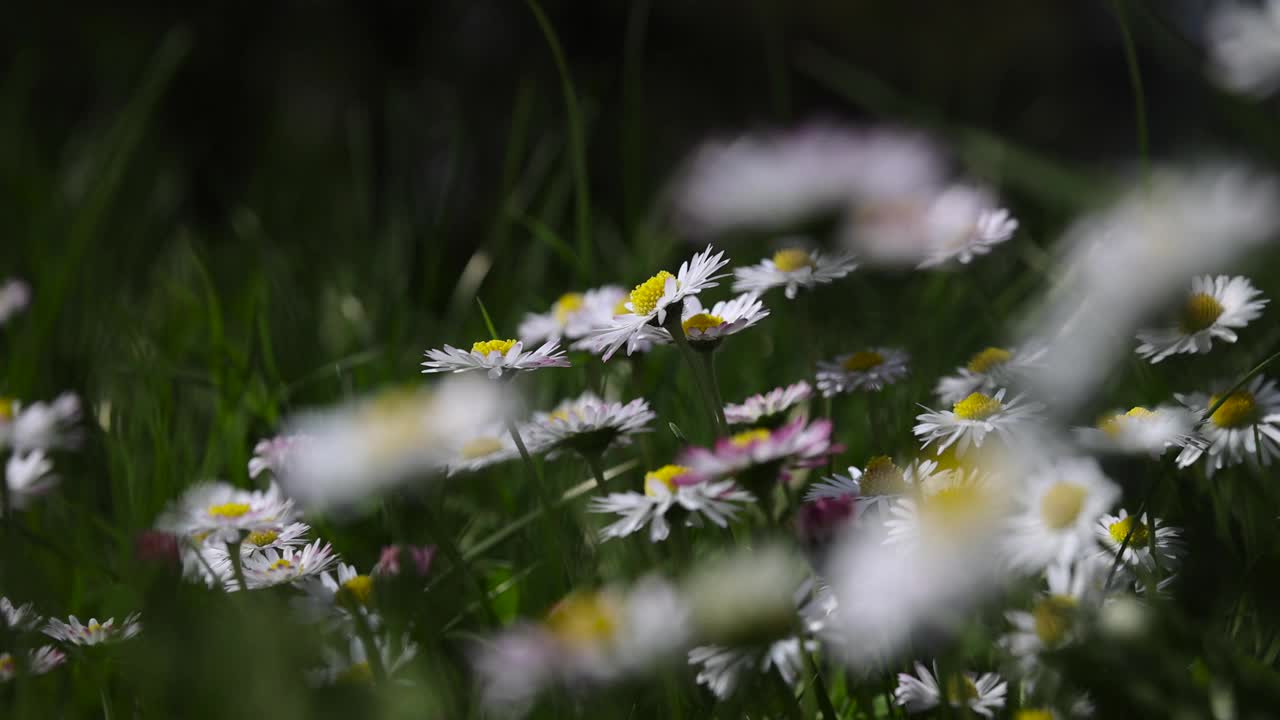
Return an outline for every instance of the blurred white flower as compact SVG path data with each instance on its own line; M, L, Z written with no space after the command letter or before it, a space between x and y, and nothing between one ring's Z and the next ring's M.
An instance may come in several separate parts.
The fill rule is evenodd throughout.
M916 460L900 468L887 456L877 456L870 459L864 468L849 467L846 475L837 474L811 486L805 496L805 501L814 501L824 498L852 497L859 515L871 509L887 510L888 505L896 498L918 492L922 484L937 472L938 463L928 460Z
M269 471L275 476L281 476L285 467L291 460L294 454L312 440L307 435L293 435L281 435L261 440L255 445L252 456L248 464L248 474L251 479L255 479L264 472Z
M1270 465L1272 459L1280 455L1280 390L1272 380L1258 374L1243 387L1230 394L1199 428L1209 446L1199 444L1186 446L1178 456L1178 464L1183 467L1191 465L1203 456L1206 462L1205 471L1210 477L1218 470L1244 462L1266 465ZM1175 395L1175 399L1194 412L1202 414L1219 404L1220 396L1197 392Z
M948 677L944 682L935 665L932 672L918 661L915 665L916 674L900 673L898 677L898 685L894 692L894 702L912 714L927 711L937 707L944 702L955 708L966 708L976 714L989 718L993 717L995 711L1004 707L1006 701L1007 685L997 673L985 673L980 676L969 671Z
M1210 351L1214 338L1230 344L1237 341L1236 329L1242 328L1261 315L1262 310L1269 301L1244 276L1206 275L1193 278L1190 295L1186 299L1175 325L1156 329L1138 330L1137 337L1139 343L1136 352L1154 364L1178 353L1206 353Z
M1047 592L1039 593L1034 599L1030 610L1015 610L1006 612L1005 617L1013 628L999 640L999 645L1014 658L1022 674L1033 684L1043 670L1040 664L1040 654L1060 649L1080 639L1084 629L1102 605L1106 594L1104 586L1110 565L1099 557L1081 558L1071 563L1050 565L1046 570Z
M1103 474L1097 462L1091 458L1059 458L1041 466L1028 477L1018 496L1018 507L1011 517L1003 541L1005 556L1013 567L1026 571L1039 570L1051 564L1065 564L1094 552L1093 527L1098 518L1108 511L1121 496L1120 488Z
M965 366L958 368L955 375L941 377L934 391L940 402L950 404L958 402L976 392L991 396L999 389L1008 389L1022 378L1028 369L1038 366L1044 354L1043 347L1036 345L1017 347L988 347L974 354Z
M620 286L607 285L582 292L572 292L564 294L555 302L546 314L528 313L519 325L517 334L524 343L531 344L548 341L575 340L584 337L592 329L608 323L617 312L619 305L627 301L627 292Z
M751 683L750 675L763 676L775 670L789 686L796 686L806 671L806 653L816 651L819 645L816 641L803 639L797 636L790 636L773 642L761 649L717 646L712 645L695 647L688 652L689 665L699 666L696 682L707 687L717 698L724 699L731 697L744 680Z
M33 629L43 621L42 617L34 611L32 604L28 603L21 606L16 606L6 597L0 597L0 619L8 630L23 631Z
M1280 87L1280 3L1275 0L1262 0L1260 6L1242 4L1236 0L1227 0L1212 5L1207 26L1208 49L1211 61L1210 74L1220 84L1229 89L1258 96L1268 95Z
M61 643L82 646L90 646L120 641L134 637L142 630L138 612L129 615L117 626L113 617L99 624L96 618L91 618L87 624L82 625L75 615L70 616L67 623L55 618L50 618L43 632Z
M371 683L374 679L366 646L358 636L354 635L347 640L346 648L341 652L326 645L323 651L326 666L307 672L307 679L313 686ZM383 669L391 677L415 658L419 648L406 633L394 642L390 636L376 635L373 641Z
M741 547L697 567L684 582L684 594L691 608L693 628L700 639L711 644L729 646L747 646L768 644L793 633L797 625L797 593L805 582L803 560L787 547L776 544L763 544L751 548Z
M24 453L33 450L46 450L73 447L79 442L80 434L73 426L80 416L80 402L75 394L68 392L60 395L50 403L39 401L25 406L12 399L0 398L0 449L9 448L16 452Z
M23 669L27 674L32 676L45 674L64 663L66 659L65 654L53 646L46 645L38 648L31 649L27 654ZM0 652L0 682L6 682L11 680L17 675L17 664L13 655L7 652Z
M600 531L600 539L620 538L632 534L649 525L651 542L660 542L668 537L670 529L666 516L670 512L676 517L676 521L693 526L700 525L703 517L722 528L726 527L745 503L755 502L753 496L737 487L733 481L709 482L681 482L681 477L689 469L676 465L667 465L644 475L644 492L611 493L607 496L594 498L587 509L591 512L620 514L622 519L607 526Z
M16 510L25 509L33 499L46 493L58 485L59 479L52 474L53 464L42 450L34 450L24 454L14 453L10 455L5 465L5 481L8 485L10 506Z
M876 347L839 356L832 361L819 361L817 367L816 386L825 398L861 390L878 392L888 385L898 382L909 374L910 355L898 348Z
M518 449L508 429L499 424L495 424L480 429L473 437L469 437L457 447L453 448L446 461L448 475L452 476L461 473L474 472L493 465L510 461L520 457ZM532 454L537 454L537 448L529 448L529 439L521 438Z
M1183 407L1168 405L1150 409L1138 405L1125 412L1117 411L1104 415L1093 428L1076 428L1076 434L1082 445L1096 451L1149 455L1154 458L1162 455L1170 448L1184 449L1188 447L1206 448L1207 443L1197 432L1198 417L1191 411Z
M727 404L724 408L726 420L731 425L777 426L785 420L785 414L793 407L809 399L813 390L808 382L801 381L790 385L773 389L767 393L754 395L747 398L740 404Z
M352 611L356 606L369 607L374 587L374 580L370 574L361 574L354 566L338 562L333 573L327 570L305 577L296 583L302 595L293 599L292 604L305 621L311 623L326 623L331 625L350 620Z
M12 318L27 308L30 303L31 295L30 286L22 280L10 278L0 284L0 326L4 325Z
M794 299L801 287L811 289L820 284L828 284L847 275L857 267L856 261L848 254L829 255L816 250L805 250L798 247L790 247L778 251L758 264L735 268L733 272L735 279L732 287L735 292L747 292L761 294L775 287L785 287L785 298Z
M425 353L429 359L422 363L424 373L452 372L458 373L484 369L490 379L501 378L504 372L511 373L535 370L546 367L569 367L570 363L556 341L548 341L534 350L525 353L523 341L494 339L474 342L469 352L446 344L443 349L431 349Z
M961 183L943 187L927 185L861 205L844 233L845 247L874 265L914 265L922 269L956 262L966 265L977 256L990 253L994 246L1009 240L1019 225L1007 210L1000 208L993 193L985 188Z

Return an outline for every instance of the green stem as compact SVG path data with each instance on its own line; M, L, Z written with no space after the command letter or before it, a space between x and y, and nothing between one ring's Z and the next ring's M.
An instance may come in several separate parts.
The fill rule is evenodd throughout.
M560 557L565 564L565 572L571 575L568 557L563 551L559 534L555 526L551 511L555 502L548 495L547 488L542 474L523 441L515 421L508 416L505 421L509 433L519 452L526 469L526 474L531 480L541 513L545 541L556 557Z
M817 698L818 704L824 716L825 720L838 720L838 715L831 700L823 679L821 670L816 660L811 653L806 652L805 654L808 659L809 663L814 674L814 690Z
M605 492L607 482L601 464L601 456L598 454L581 453L597 484L597 490L602 493Z
M230 561L232 565L233 575L241 591L248 591L247 584L243 570L241 554L242 539L235 541L226 543Z
M1121 0L1111 0L1111 5L1119 26L1130 83L1134 96L1134 109L1139 158L1143 169L1144 180L1149 178L1150 170L1148 128L1144 89L1135 46Z
M111 707L106 686L99 687L99 694L104 720L112 720Z
M720 415L715 408L715 401L702 379L701 365L687 339L682 326L678 309L668 311L663 326L668 332L684 357L693 375L694 383L711 419L713 433L720 434L723 430L720 426Z
M717 420L722 433L727 433L728 424L724 414L724 408L725 404L719 387L719 383L715 360L715 349L697 352L703 364L706 377L709 383Z
M433 528L433 534L437 544L448 560L472 587L489 621L496 625L498 621L497 615L489 603L487 590L479 577L472 573L469 566L459 551L450 533L438 520L430 506L432 500L427 497L422 504L427 524Z

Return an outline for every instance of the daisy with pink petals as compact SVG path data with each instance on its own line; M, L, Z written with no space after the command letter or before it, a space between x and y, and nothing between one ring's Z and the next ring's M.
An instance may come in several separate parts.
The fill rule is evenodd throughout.
M820 419L809 423L802 417L777 429L755 428L716 441L714 448L692 447L683 452L677 463L689 468L689 477L705 481L712 481L732 476L764 503L767 515L771 513L773 491L779 480L787 478L789 470L824 465L829 457L843 449L831 441L832 424L828 419Z

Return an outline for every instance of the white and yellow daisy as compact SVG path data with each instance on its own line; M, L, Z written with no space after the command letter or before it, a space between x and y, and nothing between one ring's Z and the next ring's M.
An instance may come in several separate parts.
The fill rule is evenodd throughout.
M909 355L899 348L877 347L839 356L832 361L819 361L816 378L816 386L825 398L860 390L877 391L906 377L909 372Z
M1179 406L1161 406L1151 409L1141 406L1136 406L1127 411L1110 412L1102 416L1094 428L1077 428L1076 433L1082 445L1096 450L1120 453L1146 454L1156 458L1162 455L1170 448L1184 449L1190 446L1205 447L1206 441L1196 432L1197 418L1190 410Z
M811 640L805 640L797 636L790 636L773 642L762 648L729 647L712 645L700 646L691 649L688 654L688 663L699 668L695 679L698 684L706 686L716 697L723 700L733 695L743 682L759 681L760 677L776 671L789 686L795 687L806 671L806 654L818 650L818 642Z
M294 501L284 496L279 487L273 483L264 491L242 489L223 482L207 482L191 486L157 521L157 528L184 538L193 538L200 542L234 543L249 533L274 530L295 520L299 514L294 505Z
M8 448L16 452L23 453L33 450L46 450L73 447L79 442L80 434L74 426L80 416L80 402L76 395L68 392L60 395L53 401L48 403L40 401L25 405L10 398L0 398L0 449Z
M1280 87L1280 3L1275 0L1265 0L1259 4L1248 4L1237 2L1223 2L1210 6L1207 27L1207 43L1211 62L1210 75L1222 86L1235 91L1262 97L1270 94Z
M997 673L985 673L981 675L971 672L966 672L950 676L943 681L935 665L932 672L918 661L915 665L915 675L904 673L898 674L898 685L894 692L894 702L909 713L914 714L934 709L944 702L954 708L965 708L978 715L989 718L993 717L995 712L1004 707L1006 701L1007 685Z
M502 378L503 374L535 370L546 367L569 367L570 363L556 341L548 341L531 352L524 352L524 343L514 339L494 339L473 342L470 352L446 344L443 349L433 349L426 352L428 359L422 363L424 373L452 372L457 373L479 370L485 370L490 379Z
M922 484L938 472L938 463L928 460L916 460L900 468L887 456L877 456L870 459L863 470L850 465L847 475L835 474L810 487L805 496L805 501L814 501L825 498L851 497L854 501L859 515L874 508L885 511L894 499L915 493Z
M358 636L352 634L342 652L326 645L323 651L325 666L307 673L308 682L314 686L357 684L366 684L375 680L366 646ZM417 656L419 649L406 632L395 642L389 635L375 635L373 641L384 672L391 678Z
M1270 464L1273 458L1280 456L1280 391L1272 380L1258 374L1242 388L1232 393L1219 405L1219 396L1197 392L1174 395L1178 401L1194 412L1203 413L1217 405L1217 410L1200 426L1200 432L1208 443L1208 447L1188 446L1178 455L1178 465L1187 467L1206 455L1206 473L1211 476L1215 471L1244 462Z
M920 230L925 238L925 256L918 267L927 268L943 265L953 261L967 265L976 257L990 253L995 246L1012 238L1020 224L1007 209L998 207L994 194L984 188L960 184L949 187L935 197L919 219Z
M775 481L789 469L815 467L825 463L829 456L841 450L842 446L832 443L831 438L832 424L827 418L808 422L802 417L776 429L753 428L726 438L719 438L712 448L690 447L681 452L679 464L688 467L691 476L703 480L723 479L756 468L768 468L771 481Z
M534 447L547 450L552 458L567 449L590 455L598 454L614 445L624 446L630 443L632 434L647 432L656 415L643 397L624 403L604 401L589 391L576 398L562 402L551 413L535 413L533 422L522 433Z
M320 574L336 563L338 558L328 543L318 540L310 544L298 547L269 548L261 552L252 553L243 559L242 566L246 589L257 590L300 581ZM241 589L237 578L231 577L224 580L224 589L230 592Z
M1190 295L1186 297L1175 324L1162 328L1139 330L1137 354L1155 364L1173 355L1183 353L1209 353L1215 339L1228 343L1235 343L1237 339L1236 331L1259 317L1268 300L1244 276L1205 275L1193 278Z
M851 254L828 255L816 250L806 250L799 247L789 247L778 251L770 258L766 258L758 264L735 268L733 272L735 278L732 287L735 292L762 294L775 287L784 287L787 299L795 299L800 288L812 289L820 284L827 284L844 277L857 268L857 263Z
M607 361L622 345L627 345L629 356L646 337L645 329L654 325L661 326L665 325L669 306L683 302L705 289L717 286L720 276L715 274L729 262L721 251L712 255L712 248L709 244L705 250L682 263L676 275L664 270L636 286L629 295L625 308L627 312L612 318L608 324L593 329L587 336L590 345L601 350L603 359Z
M1039 570L1051 564L1065 564L1093 552L1093 526L1116 502L1121 494L1120 488L1104 475L1097 462L1091 458L1060 458L1039 468L1028 477L1018 500L1018 508L1009 519L1008 528L1002 543L1006 557L1011 566L1023 570Z
M138 613L129 614L117 627L114 618L110 618L100 624L95 617L83 626L74 614L66 622L51 617L42 632L62 643L81 646L90 646L126 640L137 635L142 629Z
M31 603L16 607L7 597L0 597L0 620L8 630L19 631L30 630L41 623L43 618L35 612Z
M667 465L645 474L643 492L612 493L605 497L594 498L587 509L591 512L620 514L622 519L607 526L600 531L601 540L628 536L649 525L651 542L660 542L668 537L670 529L666 515L674 510L677 521L692 526L700 525L703 517L722 528L726 527L745 503L755 502L753 496L740 488L731 480L716 482L681 482L681 476L688 472L688 468L676 465Z
M993 536L1011 501L1008 484L1004 476L982 469L935 472L919 477L910 492L887 498L887 517L884 521L884 544L910 549L918 548L923 543L944 542L946 537L953 536L957 539L970 535L980 537Z
M988 347L974 354L965 366L958 368L955 375L941 377L933 391L942 403L957 403L975 392L992 395L999 389L1008 388L1025 374L1027 370L1038 367L1045 351L1041 345L1017 347Z
M446 461L448 475L452 476L463 473L473 472L519 458L519 452L508 430L500 425L494 424L481 429L477 434L461 443ZM527 448L533 454L539 453L539 448L529 446L531 441L527 438L521 437Z
M354 566L338 562L333 573L326 571L311 575L299 581L296 586L304 593L293 601L293 607L307 623L333 623L350 618L350 612L357 606L368 609L372 600L375 583L371 574L362 574Z
M281 435L259 441L253 449L253 454L248 464L248 474L251 479L255 479L264 472L270 471L273 476L279 477L284 473L284 469L294 455L304 448L305 444L310 442L311 438L303 435L293 434L291 435Z
M52 474L53 464L42 450L33 450L22 454L16 452L10 455L5 464L5 481L8 486L10 506L18 511L26 508L33 499L46 493L58 485L58 477Z
M530 344L549 341L575 340L584 336L591 330L610 321L615 314L614 309L627 300L627 291L619 286L609 285L580 292L569 292L559 297L546 314L528 313L519 325L517 335L523 343Z
M26 309L30 302L31 296L30 286L22 280L11 278L0 284L0 326L5 325L10 319Z
M809 399L812 393L812 389L808 382L801 381L784 387L775 388L767 393L754 395L747 398L740 404L727 404L724 408L726 421L732 425L746 425L766 427L775 427L785 422L788 411Z
M1094 534L1102 548L1098 553L1098 558L1113 561L1123 545L1124 550L1121 560L1129 569L1150 573L1159 569L1168 572L1178 567L1187 548L1181 538L1182 532L1180 528L1168 525L1163 520L1146 515L1145 520L1129 515L1128 511L1122 508L1117 515L1103 514L1094 525Z
M745 294L731 300L718 302L709 310L705 310L697 297L691 297L686 300L682 312L682 329L691 345L698 350L715 349L724 338L742 331L768 316L769 312L755 294Z
M1004 616L1013 628L999 639L998 645L1014 658L1022 674L1027 676L1028 682L1034 682L1041 669L1039 659L1042 653L1061 649L1078 640L1082 635L1087 623L1101 606L1106 595L1104 586L1109 570L1109 564L1094 557L1084 557L1070 563L1050 565L1046 570L1047 592L1037 594L1029 611L1025 610L1007 611Z
M66 657L64 653L49 644L29 651L22 669L28 675L33 676L45 674L66 662ZM6 682L11 680L16 676L18 671L17 662L13 655L7 652L0 652L0 682Z
M971 447L980 448L988 435L993 433L1008 446L1013 446L1020 433L1039 421L1042 407L1041 403L1025 401L1019 395L1005 402L1006 390L1000 389L993 396L975 392L954 404L951 411L935 411L923 406L928 412L918 415L913 431L925 449L936 443L936 454L940 455L954 444L957 456L962 457Z

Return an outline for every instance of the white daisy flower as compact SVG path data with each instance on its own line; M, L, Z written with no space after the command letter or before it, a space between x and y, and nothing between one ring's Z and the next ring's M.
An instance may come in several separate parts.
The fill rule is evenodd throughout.
M317 539L313 543L301 547L289 546L281 548L269 548L261 552L253 553L243 559L242 568L247 589L256 590L304 580L322 573L339 560L329 544ZM241 590L238 579L232 577L225 580L224 589L230 592Z
M1178 456L1178 464L1183 467L1189 466L1206 454L1206 472L1211 476L1217 470L1246 461L1270 466L1272 458L1280 455L1280 393L1274 381L1260 375L1251 379L1246 386L1228 396L1199 429L1209 447L1189 445ZM1203 413L1218 404L1219 396L1195 392L1187 394L1175 394L1176 399L1194 412Z
M7 629L17 631L30 630L41 623L43 618L34 611L31 603L16 607L7 597L0 597L0 619Z
M973 534L980 536L993 535L1010 500L1008 484L1002 476L982 469L935 472L919 477L911 492L888 498L884 502L888 505L884 528L885 532L884 543L912 549L924 542L941 540L947 536Z
M1097 462L1091 458L1062 458L1042 467L1028 478L1018 501L1019 507L1010 519L1004 545L1006 557L1013 567L1025 570L1039 570L1053 563L1064 564L1093 551L1093 525L1120 499L1121 489L1103 474Z
M527 426L528 441L534 446L547 449L553 458L566 448L590 455L601 453L612 445L630 445L632 434L649 431L648 425L657 417L645 399L637 398L625 404L604 401L588 391L577 398L563 402L550 413L535 413L533 422Z
M1161 569L1167 572L1178 567L1187 548L1181 538L1182 532L1180 528L1168 525L1158 518L1145 517L1147 521L1130 515L1123 507L1117 515L1103 514L1094 525L1094 534L1102 548L1097 554L1100 559L1112 561L1124 545L1124 551L1121 560L1130 569L1151 573Z
M667 465L644 475L644 492L612 493L605 497L594 498L588 508L590 512L619 514L624 518L603 528L600 533L601 540L625 537L638 531L646 525L650 526L650 541L655 542L666 540L670 530L666 515L674 510L678 519L691 526L700 525L703 517L720 527L726 527L743 505L754 501L753 496L737 487L733 481L681 483L680 476L688 473L688 468L676 465Z
M1239 3L1233 0L1211 6L1207 27L1207 42L1211 62L1210 73L1220 85L1232 90L1261 97L1271 94L1280 86L1280 3L1275 0L1264 0L1260 5Z
M712 248L709 244L706 249L681 265L676 276L664 270L633 288L626 305L627 313L613 317L607 325L592 330L588 337L592 339L590 345L603 350L603 359L607 361L623 344L627 345L629 356L637 349L637 345L645 336L645 328L652 325L663 326L666 322L668 308L675 303L681 303L705 289L719 285L717 272L729 262L721 251L712 255Z
M820 284L827 284L844 277L857 268L857 263L850 254L827 255L817 250L806 250L796 247L789 247L778 251L770 258L763 259L759 264L734 268L733 291L762 294L775 287L785 287L785 297L793 300L801 287L811 289Z
M43 630L45 634L62 643L83 646L90 646L121 641L134 637L142 630L138 612L126 617L118 627L113 617L100 624L95 617L83 626L74 614L65 622L52 617Z
M284 469L294 455L304 449L306 444L312 439L304 435L292 434L294 435L281 435L259 441L253 449L253 454L248 464L248 474L251 479L255 479L264 472L270 471L274 476L279 477L284 473Z
M976 392L955 403L950 411L933 411L926 407L927 412L918 415L913 431L925 449L936 443L936 454L941 454L953 445L956 445L956 455L962 457L972 446L979 449L990 432L1010 446L1027 424L1039 422L1042 405L1036 402L1024 402L1020 395L1004 402L1006 391L1002 388L992 396Z
M832 361L819 361L816 379L816 386L825 398L860 390L877 391L906 377L909 372L909 356L905 351L896 348L879 347L839 356Z
M31 296L30 286L22 280L10 278L0 285L0 326L4 325L14 316L26 309L30 302Z
M748 682L757 681L759 677L776 670L787 684L794 687L806 671L806 653L817 651L818 642L791 636L771 643L763 649L718 646L712 645L695 647L688 652L688 664L699 667L695 682L707 687L716 697L723 700L733 695L744 680Z
M570 363L556 341L549 341L530 352L523 352L524 345L521 341L510 339L495 339L474 342L469 352L446 344L442 350L434 349L426 351L428 360L422 363L424 373L450 372L458 373L484 369L490 379L501 378L504 372L512 373L535 370L546 367L569 367Z
M72 447L78 443L80 434L73 426L80 416L80 402L76 395L68 392L60 395L50 403L40 401L25 406L11 399L0 398L0 449L9 448L16 452L27 452L33 450L46 450Z
M481 429L477 434L465 440L451 455L446 462L448 475L452 476L463 473L473 472L519 458L519 451L507 429L501 425L495 424ZM530 439L522 437L528 451L534 455L538 454L539 448L530 446Z
M627 291L621 287L609 285L589 290L583 293L573 292L564 294L554 303L549 311L543 314L529 313L519 325L517 333L521 341L528 344L565 339L573 340L583 337L594 328L608 323L616 313L614 309L627 300Z
M46 645L29 651L23 668L26 674L33 676L45 674L65 663L66 658L65 654L53 646ZM13 655L7 652L0 652L0 682L6 682L12 680L17 674L17 663Z
M925 258L918 264L920 268L936 267L953 261L968 265L975 257L990 253L995 246L1012 238L1019 224L1008 210L998 207L995 196L987 189L966 185L953 185L937 195L920 218L920 231L926 239Z
M808 400L812 393L812 389L808 382L801 381L785 387L778 387L764 394L758 394L747 398L740 404L727 404L724 408L726 421L732 425L745 425L775 427L785 421L785 414L793 407Z
M304 595L294 599L293 605L307 623L332 623L349 618L353 605L368 607L374 590L374 582L371 575L360 573L354 566L338 562L334 573L326 571L306 577L298 582L297 587Z
M41 449L21 454L16 452L10 455L5 465L5 481L8 485L10 505L18 511L28 506L33 499L46 493L58 485L58 478L52 474L53 464Z
M359 637L353 635L348 641L347 648L341 652L327 646L323 650L325 666L307 673L308 682L314 686L370 683L374 678L366 646ZM375 636L373 641L384 671L391 676L411 662L417 655L419 649L406 632L395 643L389 636L381 635Z
M1033 679L1040 669L1039 657L1042 653L1063 648L1081 638L1084 623L1101 607L1105 594L1104 586L1110 565L1096 558L1080 558L1076 562L1050 565L1046 570L1047 593L1038 593L1029 611L1022 610L1008 611L1004 615L1012 627L997 643L1015 659L1022 673Z
M942 403L957 403L975 392L991 395L1001 388L1007 388L1024 376L1027 370L1038 367L1045 351L1042 346L1035 345L1018 348L988 347L973 355L965 366L958 368L956 374L941 378L933 391Z
M222 543L238 542L247 533L275 530L299 517L292 500L284 497L278 486L273 483L266 491L245 490L223 482L208 482L191 486L157 521L157 528L185 538Z
M935 664L932 674L923 664L916 662L915 667L916 674L902 673L898 674L898 685L894 692L895 703L911 714L927 711L937 707L944 701L954 708L966 708L973 713L989 718L993 717L996 710L1003 708L1006 701L1007 685L996 672L979 675L967 671L947 678L942 683Z
M755 294L745 294L731 300L718 302L709 310L705 310L697 297L686 298L682 312L682 329L691 345L697 350L714 349L724 338L742 331L768 316L769 312ZM670 335L664 330L664 335Z
M1138 330L1137 354L1155 364L1175 354L1186 353L1209 353L1215 338L1229 344L1237 341L1236 331L1259 317L1268 300L1244 276L1205 275L1193 278L1190 295L1186 299L1176 324L1163 328Z
M1076 428L1076 434L1082 444L1096 450L1136 454L1147 454L1154 458L1163 455L1170 447L1182 449L1193 446L1203 449L1208 443L1196 432L1197 418L1189 409L1176 406L1161 406L1151 409L1141 406L1136 406L1125 412L1114 412L1104 415L1093 428Z
M847 475L835 474L810 487L804 499L810 502L825 498L851 497L855 502L858 515L874 508L884 512L895 498L915 493L923 483L937 473L938 463L928 460L916 460L899 469L888 456L877 456L870 459L864 469L849 466Z
M712 448L690 447L681 453L680 464L688 467L692 476L705 480L718 479L744 473L743 482L747 481L744 471L759 467L769 469L766 480L771 483L776 482L780 474L790 469L814 467L825 463L828 457L843 448L831 442L832 425L828 419L821 419L808 422L802 417L776 429L754 428L726 438L719 438Z
M613 349L612 343L616 336L609 332L610 322L596 325L584 338L573 343L572 349L591 353L598 356L602 356ZM628 355L643 354L648 352L656 346L664 345L671 342L670 334L658 327L645 324L627 343ZM630 314L624 307L621 312L612 317L619 317Z

